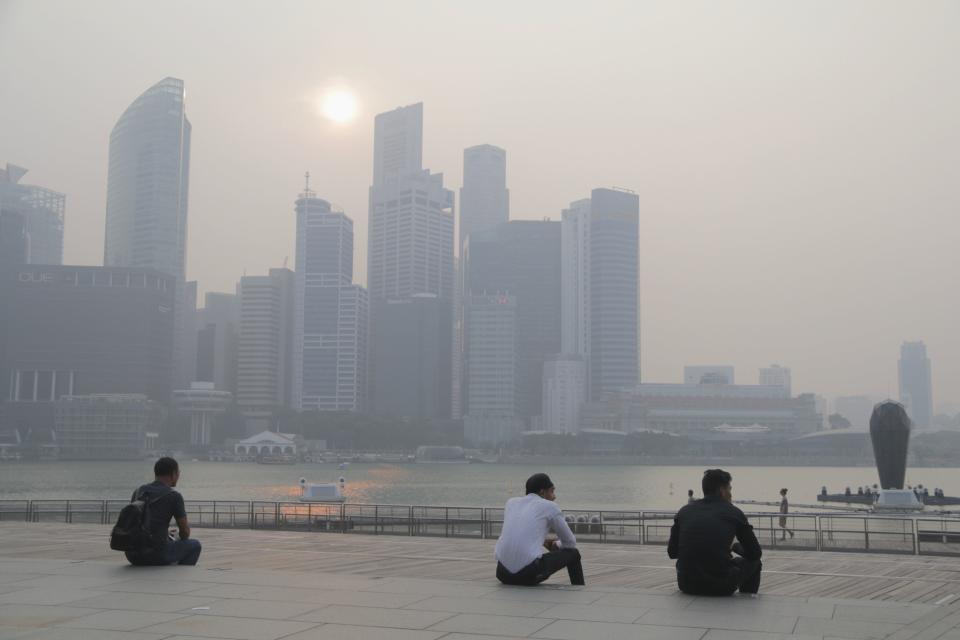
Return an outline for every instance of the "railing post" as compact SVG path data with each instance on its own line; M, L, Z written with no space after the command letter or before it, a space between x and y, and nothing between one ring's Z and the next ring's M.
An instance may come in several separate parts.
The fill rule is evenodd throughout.
M870 546L869 545L869 531L868 518L864 516L863 521L864 526L865 546L865 551L869 551Z
M640 531L639 536L641 545L645 544L646 535L645 528L645 513L641 511L638 515L638 522Z
M914 555L920 555L919 544L918 532L919 528L917 519L912 518L910 519L911 533L911 537L913 544Z

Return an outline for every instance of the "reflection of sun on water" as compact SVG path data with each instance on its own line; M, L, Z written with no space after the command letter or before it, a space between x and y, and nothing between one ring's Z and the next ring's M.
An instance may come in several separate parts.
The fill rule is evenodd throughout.
M399 466L384 466L382 467L372 467L367 470L367 478L361 480L351 481L348 477L344 487L343 493L347 502L356 503L374 502L379 500L370 499L372 495L382 494L384 488L394 485L400 484L406 479L410 477L410 471Z

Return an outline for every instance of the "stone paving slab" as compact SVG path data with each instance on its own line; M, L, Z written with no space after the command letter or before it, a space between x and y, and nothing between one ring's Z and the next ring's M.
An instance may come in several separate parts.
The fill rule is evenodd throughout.
M43 558L25 557L0 543L0 640L203 640L485 640L534 637L543 640L841 640L865 639L916 640L960 640L960 599L941 596L942 604L869 600L820 594L803 595L763 594L759 597L701 598L681 594L669 585L639 588L588 580L588 587L573 587L556 578L537 588L505 587L487 574L456 579L423 578L418 576L340 573L325 567L310 571L245 566L203 555L198 567L133 568L116 553L90 560L74 546L50 549ZM338 549L337 567L344 567L344 552L366 566L376 564L352 538L347 545L342 537L290 533L289 538L307 537L322 553L327 542ZM286 552L293 557L280 563L280 555L268 549L282 566L296 566L296 550ZM469 554L470 542L456 541L461 552ZM246 554L260 552L251 545ZM625 558L629 549L616 552ZM370 548L382 548L378 540Z

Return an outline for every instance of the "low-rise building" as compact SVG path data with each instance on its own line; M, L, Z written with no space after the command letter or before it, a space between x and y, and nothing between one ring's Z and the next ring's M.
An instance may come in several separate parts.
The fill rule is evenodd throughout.
M97 394L85 396L64 396L54 402L54 413L56 441L61 459L117 459L128 460L142 457L147 450L147 432L155 429L161 415L160 406L142 394Z

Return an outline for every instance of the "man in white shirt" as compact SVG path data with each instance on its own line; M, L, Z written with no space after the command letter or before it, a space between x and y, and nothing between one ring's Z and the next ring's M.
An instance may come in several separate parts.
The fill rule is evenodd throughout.
M576 547L576 540L565 520L562 511L555 503L556 496L554 484L546 474L538 473L530 477L526 483L526 496L508 499L505 507L503 527L495 549L497 564L496 576L503 584L530 586L537 585L559 570L566 567L572 585L585 585L580 554ZM547 540L547 533L555 533L560 540Z

